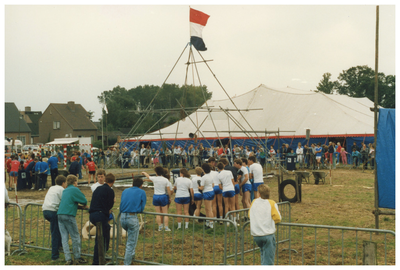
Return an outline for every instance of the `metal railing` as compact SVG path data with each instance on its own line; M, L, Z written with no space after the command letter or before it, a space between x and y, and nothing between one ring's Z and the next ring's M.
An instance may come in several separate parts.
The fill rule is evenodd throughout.
M149 212L144 212L138 215L143 227L139 232L134 261L138 263L157 265L207 265L226 264L227 260L227 237L223 243L217 241L216 236L224 235L228 227L235 231L237 236L237 229L231 220L170 214L165 214ZM125 249L121 248L126 245L126 239L121 237L120 220L119 214L117 220L118 229L116 257L116 265L119 260L124 260L123 256ZM169 222L171 231L158 231L158 225L156 221L156 216L169 217ZM213 228L206 228L205 223L206 219L215 223ZM182 228L178 230L176 227L178 217L182 219ZM184 218L189 218L189 224L188 229L184 229L185 225ZM235 265L237 259L235 257Z
M249 265L260 264L259 248L255 244L250 233L250 222L239 218L240 227L234 226L233 220L227 218L223 219L143 212L139 216L142 227L139 234L134 261L141 264L188 265L218 265L235 264ZM395 232L387 230L291 223L290 218L291 212L290 202L277 203L282 217L282 222L277 224L276 237L277 246L275 260L275 264L286 265L357 265L362 264L363 241L375 242L377 247L377 263L395 265ZM33 203L26 205L23 212L19 204L9 203L5 213L5 219L6 227L13 239L13 245L18 248L11 254L28 252L26 248L40 249L51 251L51 236L49 223L44 218L40 204ZM110 246L111 252L106 258L110 260L109 264L115 264L124 259L126 240L122 235L122 230L120 222L120 214L113 219ZM81 248L83 256L93 257L94 238L83 239L81 233ZM89 211L79 210L76 217L79 232L82 232L84 225L89 219ZM156 216L168 216L171 231L158 231ZM232 214L238 214L243 217L246 213L247 209L227 213L227 217ZM214 228L210 229L205 226L205 220L214 221ZM176 230L177 217L182 218L182 229ZM189 228L184 230L184 218L189 218Z
M12 246L16 246L19 248L10 254L12 255L18 252L22 252L23 250L22 233L22 227L23 213L21 208L19 204L13 203L8 203L7 207L5 210L5 225L6 229L9 233L12 239L11 247ZM16 245L15 242L19 242Z
M276 234L276 240L278 244L282 243L280 237L280 230L284 227L289 228L289 239L287 248L283 248L282 245L277 245L275 257L275 263L283 265L363 265L363 242L366 241L372 242L373 240L377 245L377 265L395 265L395 232L387 230L334 226L288 223L283 222L276 225L277 229ZM260 256L259 249L253 241L251 249L245 250L245 246L243 242L241 244L241 258L242 264L260 264ZM246 222L242 227L242 234L250 234L249 226L250 222ZM387 239L389 234L392 239ZM246 253L251 255L245 257Z
M254 251L252 246L253 240L251 236L247 233L242 230L238 230L237 242L235 242L235 239L231 239L234 237L232 230L227 229L225 237L228 239L227 252L228 253L227 258L233 258L237 256L239 260L241 258L242 252L247 253ZM281 221L289 223L291 222L291 203L286 201L277 203L281 217ZM239 225L243 226L247 222L248 214L248 208L228 212L225 216L225 220L236 215L236 220L239 220ZM279 232L279 243L283 243L289 241L289 227L285 226L282 226ZM242 248L244 245L244 250L236 251L236 243L239 243Z
M50 223L44 218L41 204L29 203L24 207L23 222L23 232L21 233L22 241L19 243L23 243L22 252L27 253L26 247L51 251L51 238ZM87 210L82 209L78 209L76 217L79 233L80 231L81 254L84 256L93 257L94 247L94 238L91 237L90 232L88 239L84 239L83 236L82 231L87 221L89 221L89 214ZM110 240L110 246L112 250L115 249L114 235L112 235L113 241ZM113 263L112 256L106 256L106 259L110 259ZM112 226L115 232L115 222Z

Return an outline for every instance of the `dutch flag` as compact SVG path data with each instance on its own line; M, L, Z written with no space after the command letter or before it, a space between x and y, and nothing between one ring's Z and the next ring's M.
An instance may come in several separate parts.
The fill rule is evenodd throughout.
M207 49L203 41L202 36L202 31L207 22L207 21L210 16L200 11L190 8L190 23L191 39L190 41L193 46L199 51L206 51Z

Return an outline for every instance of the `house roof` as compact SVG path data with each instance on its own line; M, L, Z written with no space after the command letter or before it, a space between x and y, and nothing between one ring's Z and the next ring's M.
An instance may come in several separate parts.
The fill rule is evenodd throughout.
M39 120L42 115L42 112L40 111L26 111L24 112L25 116L26 121L27 119L27 124L31 130L33 136L34 135L39 135Z
M5 133L31 133L31 130L24 119L20 119L21 114L15 104L15 103L10 102L6 102L5 105Z
M72 110L69 104L51 103L47 109L46 110L46 111L51 107L58 111L58 112L65 120L71 127L72 129L77 130L97 130L97 128L94 124L88 117L88 112L84 109L82 105L73 103L74 107Z

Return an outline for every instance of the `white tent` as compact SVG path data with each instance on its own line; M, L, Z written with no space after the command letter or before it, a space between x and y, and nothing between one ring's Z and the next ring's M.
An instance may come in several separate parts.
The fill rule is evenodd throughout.
M228 131L232 131L231 135L232 139L244 139L248 137L240 131L244 130L249 131L274 131L278 130L295 132L280 134L292 137L305 137L306 129L310 129L312 137L354 137L373 136L374 130L374 114L370 109L374 103L367 98L354 98L343 95L332 95L290 88L274 89L262 84L256 88L244 94L232 98L239 110L251 109L261 109L257 110L242 111L244 118L236 111L229 111L233 119L240 123L241 128L229 118L219 109L236 109L229 99L219 100L211 100L207 102L212 112L208 113L205 109L201 109L182 120L160 130L141 137L140 141L160 141L160 131L163 140L189 140L189 133L195 133L199 139L218 139L216 128L221 139L229 137ZM266 137L263 133L259 132L258 137ZM128 141L134 141L138 138L132 138ZM197 132L197 125L202 133ZM269 138L275 136L270 133ZM253 132L252 136L257 137Z

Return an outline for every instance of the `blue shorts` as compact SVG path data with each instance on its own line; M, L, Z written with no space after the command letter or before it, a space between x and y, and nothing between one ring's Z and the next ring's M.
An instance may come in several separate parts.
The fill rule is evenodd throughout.
M16 171L11 171L10 174L10 176L14 176L17 177L18 176L18 172Z
M250 184L244 184L242 187L242 191L243 193L249 191L250 193L252 189L252 185Z
M189 204L190 202L190 197L179 197L174 199L175 203L182 204Z
M224 198L228 198L236 196L235 195L235 191L225 191L227 192L223 192L222 195Z
M215 185L214 188L214 193L215 195L220 194L222 194L222 192L218 185Z
M239 184L237 184L234 186L235 190L235 195L238 194L240 194L240 189Z
M258 191L258 186L264 183L253 183L252 185L253 191Z
M159 206L163 207L167 205L168 203L168 196L165 194L161 195L154 195L153 198L153 205L155 206Z
M113 220L113 214L111 213L110 212L108 220Z
M195 193L194 196L194 201L204 200L203 199L203 194L199 193Z
M215 195L214 191L209 191L211 192L207 192L203 193L203 196L204 200L213 200Z

